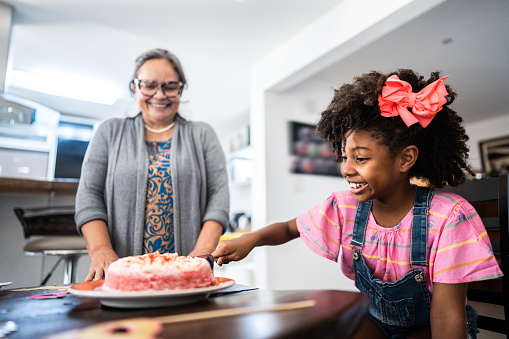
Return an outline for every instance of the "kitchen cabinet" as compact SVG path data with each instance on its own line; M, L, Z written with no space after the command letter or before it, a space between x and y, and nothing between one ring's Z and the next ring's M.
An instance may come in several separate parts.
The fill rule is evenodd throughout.
M45 151L23 150L0 148L0 176L5 177L21 178L30 179L45 180L49 174L47 174L49 159L49 152Z

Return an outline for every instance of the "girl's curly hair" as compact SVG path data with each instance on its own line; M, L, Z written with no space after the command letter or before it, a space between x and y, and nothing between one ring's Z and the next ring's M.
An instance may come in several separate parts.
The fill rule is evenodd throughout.
M426 86L440 78L440 72L433 72L428 80L409 69L398 69L397 71L385 74L374 71L355 78L352 84L343 84L339 89L335 90L333 98L326 110L322 112L318 125L317 132L322 138L330 142L335 152L340 155L347 131L370 131L372 136L388 147L391 155L395 156L409 145L415 145L419 150L418 159L408 175L411 177L426 180L431 186L440 188L446 185L456 186L466 181L466 172L474 175L468 163L468 148L467 143L469 139L461 123L463 119L453 110L449 106L454 100L457 94L447 85L447 102L425 129L417 123L407 127L399 116L388 118L382 116L378 104L378 98L387 78L392 75L396 75L411 85L413 92L418 92Z

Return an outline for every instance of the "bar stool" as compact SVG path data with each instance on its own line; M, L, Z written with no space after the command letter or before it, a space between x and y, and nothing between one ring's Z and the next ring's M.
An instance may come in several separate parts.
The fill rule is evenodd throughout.
M64 272L63 285L77 283L76 279L78 259L83 255L87 254L86 244L84 238L78 234L74 219L75 211L74 206L52 206L50 207L25 209L19 208L14 208L15 213L23 227L25 241L24 252L27 255L43 255L43 266L45 256L55 256L59 257L57 261L50 271L40 284L44 286L62 260L64 264Z

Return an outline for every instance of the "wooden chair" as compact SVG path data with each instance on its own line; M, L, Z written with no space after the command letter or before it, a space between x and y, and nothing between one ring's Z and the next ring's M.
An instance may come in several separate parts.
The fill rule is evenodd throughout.
M505 276L497 279L469 283L467 293L469 301L502 306L505 320L495 317L491 314L479 314L478 328L503 334L509 337L509 258L508 187L508 174L506 173L496 178L482 179L467 182L457 188L445 187L446 190L460 195L472 204L480 216L488 232L496 258Z
M62 260L64 263L64 273L63 284L70 284L76 282L77 265L79 257L87 254L86 244L84 238L78 234L74 218L75 211L74 206L52 206L54 207L36 208L30 209L14 208L14 211L23 228L26 243L24 247L24 253L28 255L42 255L44 261L44 256L59 256L58 260L50 271L42 281L40 285L45 285L47 281L53 273ZM38 239L32 239L35 235Z

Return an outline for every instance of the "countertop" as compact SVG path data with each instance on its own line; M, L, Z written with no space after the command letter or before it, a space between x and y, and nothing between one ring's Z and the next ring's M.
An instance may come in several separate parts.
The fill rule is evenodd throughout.
M75 195L78 187L78 180L63 180L47 181L27 179L4 177L0 177L0 192L25 193L43 193L41 194L49 193L68 194Z

